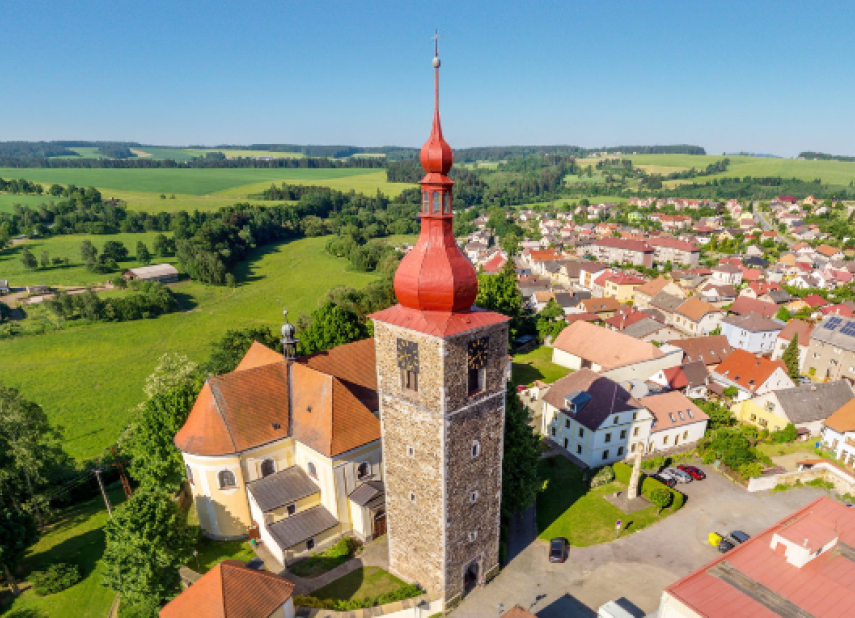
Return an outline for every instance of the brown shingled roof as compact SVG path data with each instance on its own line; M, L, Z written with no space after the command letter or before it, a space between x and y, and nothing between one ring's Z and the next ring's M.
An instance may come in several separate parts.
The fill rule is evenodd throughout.
M270 572L247 568L242 562L235 560L226 560L217 565L158 612L160 618L186 618L195 616L209 618L252 618L267 617L287 602L293 593L295 585L286 579Z
M699 337L688 339L668 341L667 343L676 347L682 348L686 356L684 362L702 360L706 365L719 364L734 351L723 334L714 336Z

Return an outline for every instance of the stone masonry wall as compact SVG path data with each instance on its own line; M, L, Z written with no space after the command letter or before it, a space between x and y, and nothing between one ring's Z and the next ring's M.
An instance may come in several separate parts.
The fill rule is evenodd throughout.
M508 328L506 323L477 329L444 340L406 329L375 322L375 334L383 436L383 454L391 572L441 594L447 602L462 594L466 567L479 560L481 577L498 564L499 514L501 499L501 466ZM420 359L419 390L417 396L403 391L397 361L397 337L418 342ZM470 398L467 391L468 342L485 336L490 339L484 392ZM477 439L481 452L474 458L471 449ZM470 501L473 491L478 492L475 502Z
M408 581L418 583L430 592L441 596L443 592L443 419L440 406L442 377L441 339L376 322L375 335L382 434L390 571ZM419 391L415 397L403 391L397 360L397 337L418 342L420 362ZM416 501L409 499L412 492Z

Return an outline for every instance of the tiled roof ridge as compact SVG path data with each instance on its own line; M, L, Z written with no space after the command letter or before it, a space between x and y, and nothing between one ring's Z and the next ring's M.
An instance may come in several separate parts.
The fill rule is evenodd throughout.
M209 378L206 382L209 386L214 400L215 406L214 406L228 433L234 452L239 452L236 441L231 429L230 424L223 413L222 406L228 407L226 402L221 393L218 386L212 382L216 378L221 376L216 376L215 378Z

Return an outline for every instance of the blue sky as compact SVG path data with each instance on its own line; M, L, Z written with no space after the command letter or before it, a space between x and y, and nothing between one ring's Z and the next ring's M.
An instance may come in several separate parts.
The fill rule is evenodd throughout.
M128 1L4 0L0 42L0 139L104 139L180 145L252 142L420 146L428 135L432 104L431 39L435 27L441 32L441 103L445 135L453 147L516 144L573 144L591 147L623 144L690 143L704 146L710 154L743 150L793 156L803 149L855 155L853 112L855 40L851 35L855 6L853 2L597 2L562 1L508 2L373 2L162 0Z

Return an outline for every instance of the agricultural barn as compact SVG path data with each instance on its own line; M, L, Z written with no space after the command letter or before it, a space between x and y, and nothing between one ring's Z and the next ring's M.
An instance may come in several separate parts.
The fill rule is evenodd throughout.
M159 281L163 283L177 282L179 278L179 274L176 268L170 264L160 264L126 270L123 275L126 280L137 279L147 281Z

